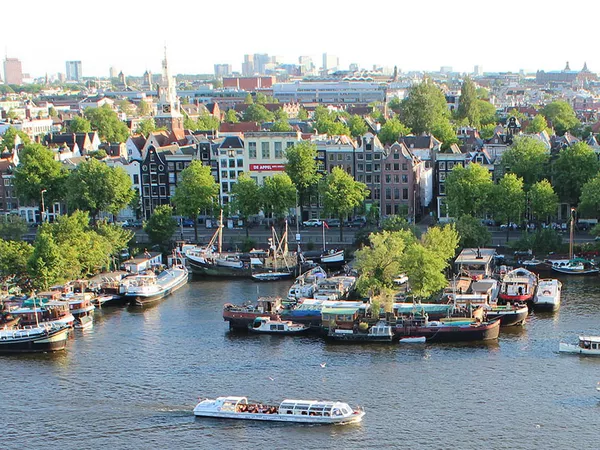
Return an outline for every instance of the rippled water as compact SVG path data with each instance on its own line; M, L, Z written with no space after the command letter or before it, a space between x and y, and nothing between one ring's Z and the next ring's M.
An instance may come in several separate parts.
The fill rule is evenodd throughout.
M600 279L572 278L564 281L562 308L556 315L532 315L525 326L502 332L498 343L459 345L371 345L353 346L328 344L316 337L285 337L231 334L221 316L222 303L254 300L258 295L285 294L289 283L255 284L249 281L194 281L150 309L107 308L97 313L93 330L74 332L66 352L50 355L0 356L3 377L0 392L0 412L4 422L1 448L154 448L298 448L385 448L461 449L480 448L515 449L563 448L591 449L599 447L600 399L595 389L600 377L600 359L557 355L558 341L575 342L580 333L600 334ZM265 402L293 398L342 400L363 407L367 413L362 424L347 426L316 426L195 419L191 412L199 396L244 395Z

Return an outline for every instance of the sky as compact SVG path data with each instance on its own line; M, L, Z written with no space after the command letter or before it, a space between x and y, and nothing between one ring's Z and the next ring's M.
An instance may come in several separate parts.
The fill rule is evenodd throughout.
M592 72L600 72L600 54L596 50L597 38L595 22L600 15L600 3L592 0L571 0L567 2L531 0L512 1L464 0L383 0L376 2L349 0L304 0L297 2L281 0L232 0L224 1L180 0L174 3L133 0L104 0L99 2L76 0L31 0L25 3L3 1L1 9L4 19L0 28L0 49L4 56L20 58L24 72L36 77L65 71L65 60L81 60L83 76L108 76L111 65L128 75L141 76L146 69L159 74L165 43L172 74L213 73L215 63L230 63L234 71L240 71L244 54L263 53L281 56L284 63L297 63L300 55L311 55L315 65L320 66L324 52L338 56L343 69L356 62L362 69L377 66L397 67L404 72L415 70L434 71L448 65L458 72L472 72L475 65L481 65L486 72L511 71L562 70L568 60L572 70L581 70L585 61Z

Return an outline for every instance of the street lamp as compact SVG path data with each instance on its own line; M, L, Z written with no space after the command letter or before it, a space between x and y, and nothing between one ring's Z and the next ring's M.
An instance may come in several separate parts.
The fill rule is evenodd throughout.
M41 221L42 223L45 222L45 214L44 199L44 195L47 191L48 190L45 189L41 190Z

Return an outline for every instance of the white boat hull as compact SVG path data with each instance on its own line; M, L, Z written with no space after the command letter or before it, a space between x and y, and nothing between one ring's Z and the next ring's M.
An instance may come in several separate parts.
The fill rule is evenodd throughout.
M291 414L278 414L248 413L240 412L218 411L203 411L198 409L194 409L194 415L197 417L205 417L225 419L252 420L295 423L316 424L346 424L357 423L361 421L365 413L363 411L357 412L349 416L332 417L314 416Z
M589 349L581 348L580 346L571 344L564 343L560 342L559 345L559 352L569 354L579 354L587 356L600 356L600 349Z

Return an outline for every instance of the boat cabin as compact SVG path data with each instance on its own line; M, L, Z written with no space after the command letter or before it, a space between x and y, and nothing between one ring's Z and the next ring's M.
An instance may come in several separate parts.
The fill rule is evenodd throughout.
M580 336L579 339L579 347L583 349L590 350L596 350L600 351L600 337L596 336Z
M322 323L323 328L329 328L330 324L331 323L335 322L337 328L352 329L354 323L358 321L361 316L360 311L361 306L355 306L351 307L323 307L321 311Z
M352 409L347 403L333 402L307 401L303 400L289 400L289 399L282 402L279 407L279 414L284 414L305 415L314 416L335 417L352 414Z
M491 277L494 271L495 263L496 250L491 248L464 248L454 262L454 267L455 273L465 272L470 276L477 279Z
M162 265L162 253L158 252L146 252L124 262L123 265L124 270L131 273L138 273L142 272L146 270L152 270L157 267Z

